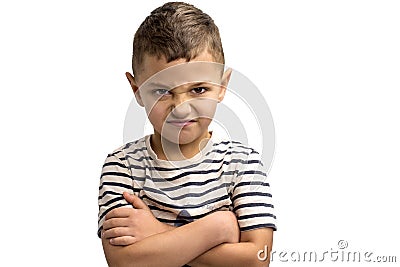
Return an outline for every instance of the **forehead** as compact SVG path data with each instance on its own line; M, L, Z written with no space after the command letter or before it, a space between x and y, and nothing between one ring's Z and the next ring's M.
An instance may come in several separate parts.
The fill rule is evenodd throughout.
M206 51L204 51L188 62L183 58L168 62L164 56L160 57L146 54L143 58L140 69L135 78L138 87L150 82L156 82L160 83L165 82L169 84L172 82L179 82L184 76L187 83L188 82L196 82L200 79L216 81L218 77L220 78L223 72L223 64L215 62L212 55Z

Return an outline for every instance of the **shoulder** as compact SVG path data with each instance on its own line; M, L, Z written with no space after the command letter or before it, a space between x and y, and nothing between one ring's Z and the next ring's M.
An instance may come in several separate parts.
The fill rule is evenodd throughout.
M258 151L252 147L239 141L231 140L227 137L216 135L213 139L213 144L214 150L216 149L220 151L226 151L226 153L230 154L234 157L240 157L240 155L247 156L253 155L254 156L260 155Z
M127 155L133 155L147 150L146 143L146 139L149 136L145 136L141 138L127 143L126 143L115 149L110 153L106 156L109 157L116 157L122 160L122 159L126 159Z

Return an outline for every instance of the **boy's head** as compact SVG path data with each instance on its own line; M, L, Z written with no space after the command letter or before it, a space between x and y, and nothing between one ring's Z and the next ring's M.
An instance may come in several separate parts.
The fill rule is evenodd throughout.
M230 75L230 71L223 72L224 56L218 29L211 18L200 10L193 6L182 2L170 2L156 9L146 18L137 31L134 38L132 64L134 75L126 73L139 104L145 107L148 117L153 126L155 135L176 144L191 144L208 137L208 127L214 115L217 103L223 99Z
M169 2L151 12L151 13L143 22L138 29L134 37L133 46L132 66L135 77L139 78L141 70L143 70L142 65L145 56L155 56L158 58L165 57L166 61L169 62L183 58L188 62L206 50L212 56L214 61L219 63L224 64L224 55L221 41L219 31L211 17L192 5L181 2Z

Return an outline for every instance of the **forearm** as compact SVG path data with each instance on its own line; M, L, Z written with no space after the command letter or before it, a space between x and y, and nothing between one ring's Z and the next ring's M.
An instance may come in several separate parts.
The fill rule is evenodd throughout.
M205 266L209 267L216 266L220 267L227 266L232 267L239 266L237 267L248 266L269 266L270 254L272 247L272 242L273 234L271 229L261 229L257 230L254 230L253 233L247 232L242 233L241 243L224 243L213 248L196 258L188 264L193 267L201 267Z
M258 251L265 248L258 247L254 244L250 242L240 242L242 243L231 244L225 243L218 246L206 252L193 260L188 264L192 267L201 267L205 266L210 267L215 266L222 267L227 266L231 267L256 266L268 266L267 260L264 261L258 260L257 255Z
M119 246L113 246L109 244L108 240L103 238L103 247L109 266L181 266L192 260L215 246L225 242L225 233L221 231L222 227L218 226L213 220L218 218L207 217L194 222L169 231L151 236L131 245L123 247Z

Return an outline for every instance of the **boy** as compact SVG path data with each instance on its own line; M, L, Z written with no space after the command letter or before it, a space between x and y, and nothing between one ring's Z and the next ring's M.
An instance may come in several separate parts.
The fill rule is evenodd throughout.
M136 32L133 44L133 75L125 73L139 105L143 106L154 129L154 133L120 147L107 157L101 176L99 191L99 223L98 234L101 238L107 261L110 266L181 266L186 264L192 266L268 266L270 258L263 256L271 250L273 232L276 228L269 186L258 152L237 142L221 139L208 129L218 102L223 100L231 73L223 69L224 57L218 29L210 17L192 5L173 1L156 9L147 17Z

